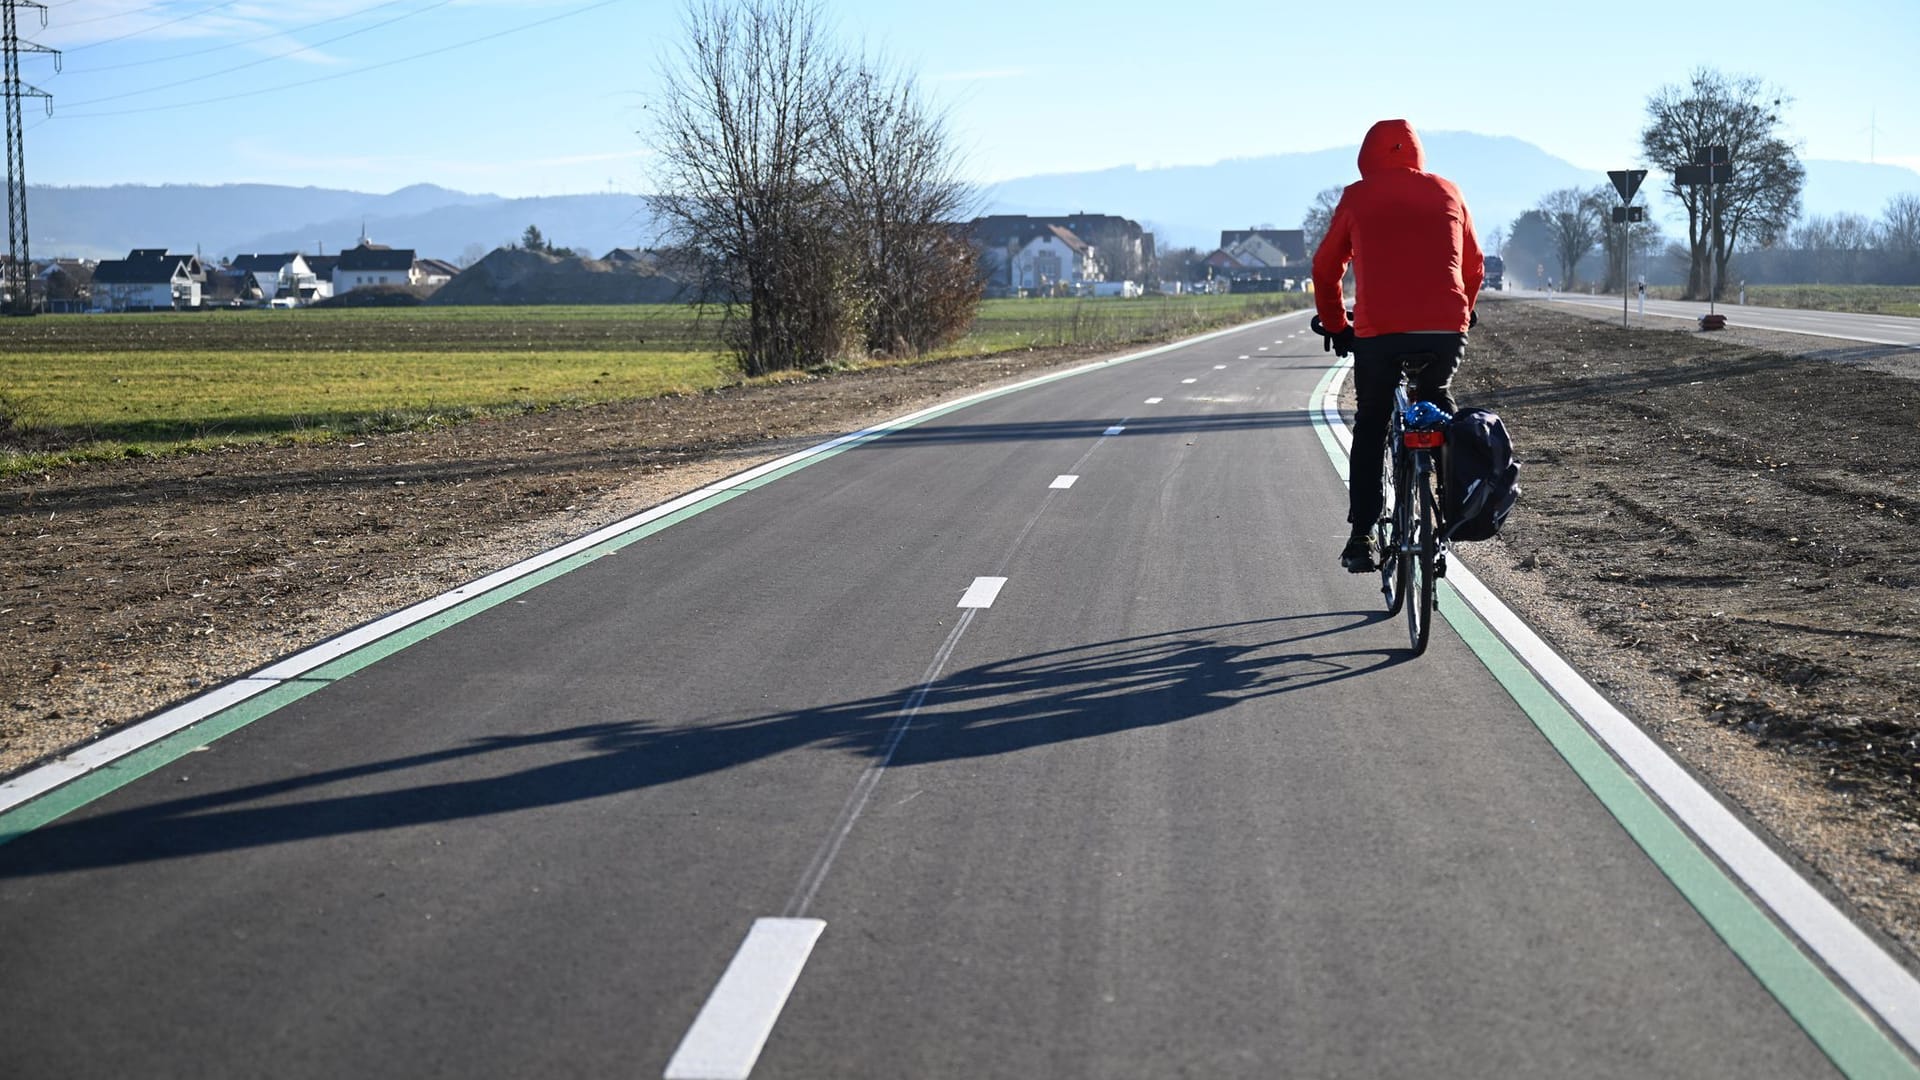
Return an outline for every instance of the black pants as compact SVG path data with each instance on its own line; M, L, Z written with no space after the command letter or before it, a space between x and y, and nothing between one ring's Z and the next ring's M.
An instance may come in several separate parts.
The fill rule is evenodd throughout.
M1365 531L1378 519L1384 500L1381 484L1386 435L1395 400L1394 391L1402 376L1401 357L1410 354L1429 354L1434 358L1414 378L1409 400L1430 402L1450 413L1458 408L1450 392L1450 382L1464 356L1466 334L1402 333L1354 340L1354 374L1357 405L1350 459L1350 503L1348 519L1354 533Z

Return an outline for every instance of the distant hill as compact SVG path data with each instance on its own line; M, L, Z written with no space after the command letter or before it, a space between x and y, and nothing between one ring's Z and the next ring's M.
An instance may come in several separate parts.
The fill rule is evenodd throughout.
M1295 229L1318 191L1357 180L1357 144L1327 150L1228 160L1210 165L1144 169L1129 166L1091 172L1043 175L1005 181L987 188L985 212L1049 215L1080 211L1112 213L1130 217L1153 229L1160 246L1213 247L1221 229L1265 224ZM1607 183L1606 174L1581 168L1516 138L1443 131L1422 134L1430 168L1454 180L1463 191L1482 237L1508 223L1550 191L1567 187L1589 187ZM1920 191L1920 172L1895 166L1809 159L1803 201L1807 214L1849 211L1877 219L1892 194ZM1664 201L1656 174L1643 189L1656 208Z
M372 240L397 247L413 247L426 257L456 259L470 244L490 248L517 239L530 223L557 245L584 248L596 255L615 247L643 246L649 239L644 201L632 195L583 195L521 199L466 193L422 183L387 194L256 184L86 187L32 187L30 194L32 248L36 256L119 258L135 247L165 247L175 251L199 251L210 257L260 251L337 252L356 243L363 226Z

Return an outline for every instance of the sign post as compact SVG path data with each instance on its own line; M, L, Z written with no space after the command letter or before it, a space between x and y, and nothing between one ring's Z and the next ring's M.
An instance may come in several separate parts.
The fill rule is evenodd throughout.
M1623 205L1613 210L1613 221L1624 228L1620 246L1621 262L1620 270L1623 301L1623 328L1628 327L1628 278L1631 261L1632 222L1644 220L1644 209L1632 205L1634 195L1647 174L1647 170L1612 170L1607 173L1621 198Z
M1673 170L1677 186L1705 186L1709 219L1708 224L1710 239L1708 290L1709 314L1701 320L1702 329L1718 329L1724 325L1724 318L1715 314L1717 285L1716 267L1719 244L1719 218L1717 200L1714 194L1714 185L1730 182L1732 175L1729 147L1716 145L1695 150L1692 165L1681 166Z

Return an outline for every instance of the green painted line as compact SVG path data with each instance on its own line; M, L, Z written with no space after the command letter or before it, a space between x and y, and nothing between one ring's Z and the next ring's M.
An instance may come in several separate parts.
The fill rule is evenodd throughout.
M1583 783L1731 951L1844 1075L1857 1080L1920 1077L1920 1067L1712 858L1462 598L1449 582L1442 580L1436 609ZM1344 482L1349 464L1320 411L1320 403L1342 369L1334 366L1320 382L1309 404L1315 429Z
M783 477L893 433L999 397L1117 365L1168 353L1197 341L1247 329L1288 316L1282 315L1212 332L1129 355L1061 370L967 397L902 420L893 421L783 467L715 493L691 505L494 588L383 637L203 719L0 814L0 846L21 837L342 678L563 575Z
M1727 874L1595 738L1448 584L1442 581L1450 625L1584 783L1698 913L1846 1077L1857 1078L1920 1077L1920 1068Z
M741 495L737 488L717 492L704 500L497 587L354 650L225 709L10 810L0 815L0 846L25 835L203 747L372 664L552 580Z

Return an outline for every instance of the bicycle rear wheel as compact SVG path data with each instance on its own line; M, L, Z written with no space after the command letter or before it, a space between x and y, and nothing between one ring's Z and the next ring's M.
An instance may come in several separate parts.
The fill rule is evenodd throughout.
M1413 478L1415 491L1409 491L1407 497L1409 526L1403 564L1405 571L1403 594L1411 651L1416 656L1423 654L1429 640L1437 583L1435 569L1439 529L1438 507L1433 495L1430 475L1422 474Z

